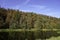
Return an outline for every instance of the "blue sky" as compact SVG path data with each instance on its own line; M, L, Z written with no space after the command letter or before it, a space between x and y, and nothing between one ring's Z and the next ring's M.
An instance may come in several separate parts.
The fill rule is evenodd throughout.
M39 14L39 13L42 14L51 16L55 17L59 17L60 19L60 0L0 0L0 3L1 7L8 8L17 9L27 12L33 12Z

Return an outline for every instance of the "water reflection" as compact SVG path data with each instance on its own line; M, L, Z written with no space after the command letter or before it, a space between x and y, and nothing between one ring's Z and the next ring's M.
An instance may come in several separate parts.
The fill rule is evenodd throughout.
M28 32L26 31L24 32L0 32L0 40L44 40L48 39L52 37L56 37L60 36L60 34L55 31L46 31L48 32L42 31L35 31L37 32L29 31Z

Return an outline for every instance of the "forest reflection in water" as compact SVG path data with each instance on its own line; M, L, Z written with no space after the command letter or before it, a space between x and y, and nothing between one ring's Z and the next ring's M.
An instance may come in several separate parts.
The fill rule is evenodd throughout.
M52 38L50 37L55 37L55 38L60 36L60 33L58 33L55 31L35 31L37 32L30 31L26 31L24 32L0 32L0 40L44 40Z

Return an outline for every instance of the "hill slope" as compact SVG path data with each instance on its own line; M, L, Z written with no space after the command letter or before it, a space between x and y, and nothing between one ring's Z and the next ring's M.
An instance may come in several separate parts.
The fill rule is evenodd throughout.
M24 12L17 10L10 9L0 8L0 29L4 28L3 29L9 28L18 29L16 28L21 29L33 29L31 28L36 29L44 29L42 28L47 29L57 29L55 28L59 29L60 27L60 19L53 17L44 15L38 14L31 12L32 13L28 12Z

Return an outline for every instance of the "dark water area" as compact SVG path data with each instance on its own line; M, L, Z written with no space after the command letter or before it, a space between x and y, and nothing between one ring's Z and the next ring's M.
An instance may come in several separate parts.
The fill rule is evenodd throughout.
M0 32L0 40L8 40L9 33L7 32Z
M0 32L0 40L34 40L39 39L44 40L48 39L52 37L56 37L60 36L60 34L55 31L46 31L48 32L43 31L45 32L41 31L34 32L28 31L29 32L26 31L24 32Z

